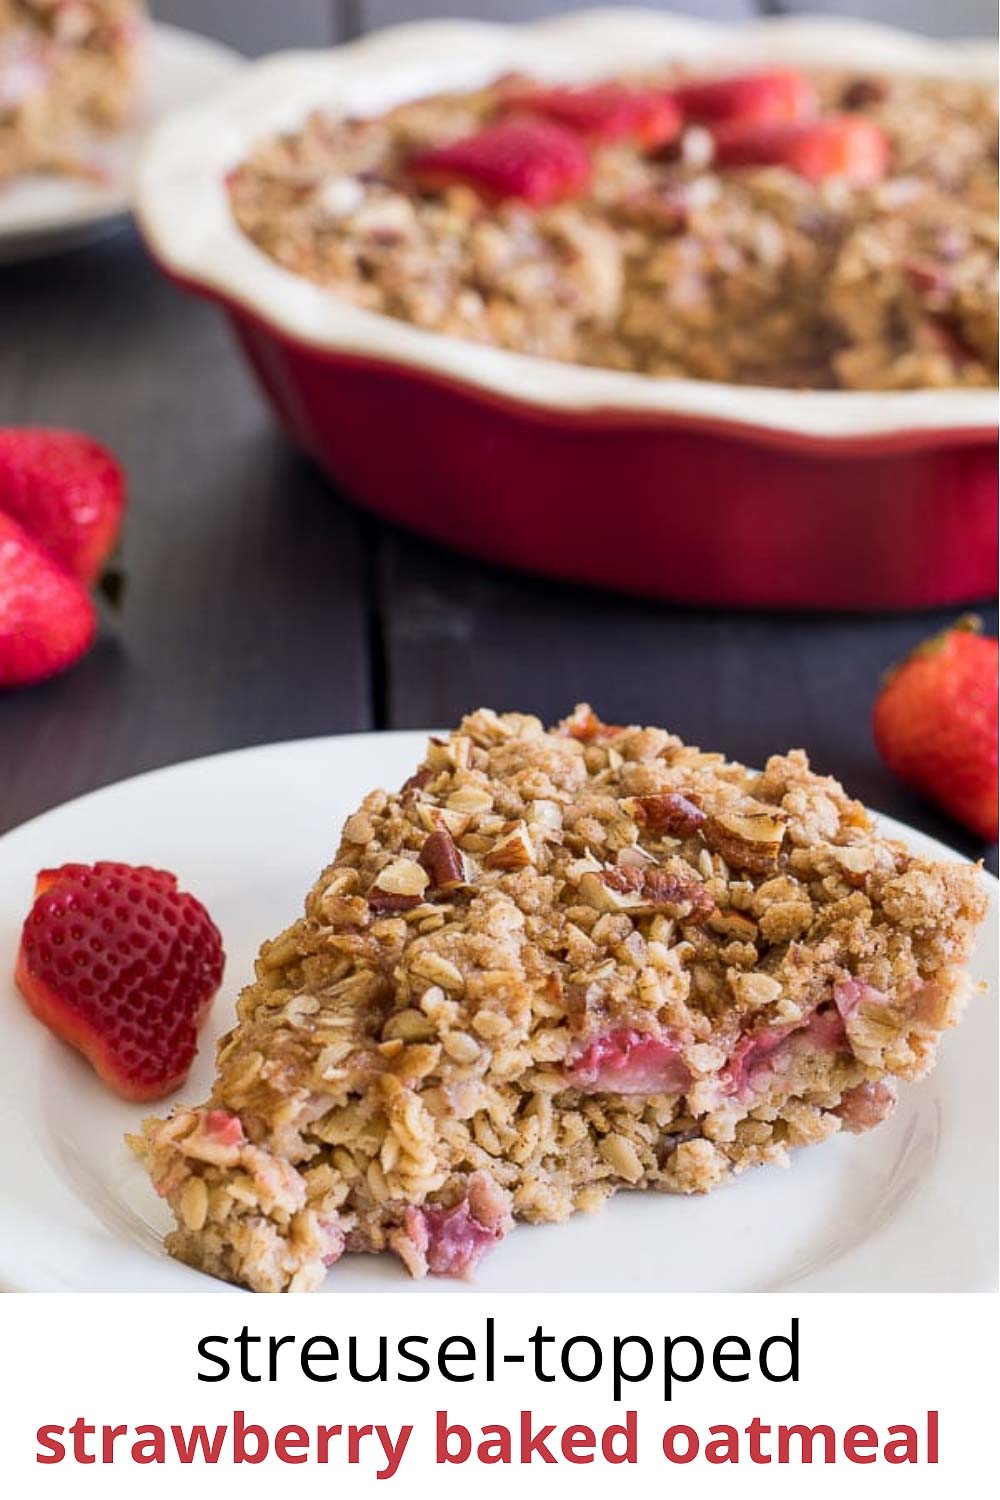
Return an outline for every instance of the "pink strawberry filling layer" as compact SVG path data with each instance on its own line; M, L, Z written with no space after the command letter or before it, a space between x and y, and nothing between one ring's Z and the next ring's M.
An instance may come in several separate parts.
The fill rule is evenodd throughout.
M725 1095L742 1098L765 1087L768 1081L785 1063L792 1045L804 1040L815 1050L842 1051L847 1043L843 1018L838 1009L830 1007L814 1010L800 1026L778 1030L765 1030L752 1035L744 1035L736 1045L722 1074Z
M862 1004L873 1006L885 1006L891 1003L906 1012L911 1019L919 1023L939 1029L948 1025L954 1016L951 994L948 987L933 980L920 984L904 996L896 996L893 1000L881 990L862 980L847 976L837 982L834 988L834 1000L838 1010L845 1021L851 1020Z
M681 1056L679 1045L667 1036L644 1034L628 1029L620 1029L598 1037L568 1063L566 1071L569 1083L585 1092L604 1092L622 1094L653 1094L683 1092L691 1083L691 1075Z
M881 1005L887 1004L887 995L866 982L852 977L846 977L838 980L834 986L833 994L834 1002L841 1017L846 1021L856 1013L862 1003Z
M504 1236L501 1223L487 1225L476 1218L466 1197L450 1209L435 1205L408 1209L405 1222L406 1232L419 1251L423 1252L428 1270L434 1274L461 1278L469 1274L489 1248Z
M345 1247L345 1236L340 1226L334 1223L324 1222L319 1226L326 1241L326 1249L322 1257L323 1264L328 1267L336 1263L344 1253Z

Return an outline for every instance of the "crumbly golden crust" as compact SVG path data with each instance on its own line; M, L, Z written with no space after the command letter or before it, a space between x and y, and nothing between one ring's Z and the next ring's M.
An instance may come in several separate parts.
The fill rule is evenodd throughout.
M592 185L582 198L537 212L512 202L490 207L466 187L419 193L406 176L411 151L467 134L492 115L510 79L474 93L411 101L380 117L336 119L315 113L299 131L263 142L233 176L229 189L236 221L261 249L290 270L328 286L358 305L432 330L556 359L655 375L796 387L886 389L994 384L997 370L996 100L987 88L965 83L827 74L815 78L826 108L858 110L878 123L892 142L892 175L874 188L854 189L835 179L816 186L782 168L715 170L706 133L690 130L669 158L618 145L597 151Z
M135 88L139 22L145 6L137 0L0 0L0 182L29 172L61 172L77 175L91 174L90 146L96 133L121 127L131 110Z
M551 732L533 717L479 710L445 741L431 741L425 762L398 793L373 792L346 822L338 855L309 892L303 917L260 951L256 981L239 996L237 1025L219 1044L217 1081L208 1105L147 1121L136 1147L178 1220L168 1249L199 1269L263 1290L312 1289L343 1250L394 1251L411 1272L464 1273L515 1218L546 1223L598 1208L618 1187L701 1193L754 1164L785 1161L789 1148L873 1125L891 1111L897 1081L915 1081L932 1065L940 1033L958 1019L967 983L963 968L986 903L974 866L926 861L879 834L867 812L832 779L814 774L801 750L772 758L760 774L687 746L663 729L605 726L584 706Z

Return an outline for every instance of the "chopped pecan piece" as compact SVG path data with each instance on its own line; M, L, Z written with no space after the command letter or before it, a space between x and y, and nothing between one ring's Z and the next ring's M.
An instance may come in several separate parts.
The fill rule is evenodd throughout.
M430 834L424 843L419 856L419 862L429 877L432 888L443 891L452 889L466 882L465 861L452 836L446 829L440 829Z
M757 923L744 914L732 909L710 913L709 924L712 930L725 938L755 943L758 935Z
M578 704L571 715L562 721L559 726L560 733L584 743L590 743L597 739L613 735L621 732L622 726L603 723L588 704Z
M866 76L859 76L849 81L841 94L841 105L848 110L859 109L884 102L888 96L889 90L886 82L878 78Z
M609 879L608 876L623 877L641 874L638 870L628 868L611 871L605 870L597 871L588 869L579 879L579 892L581 900L598 911L615 913L622 912L640 913L645 907L640 883L624 879Z
M746 870L759 874L772 872L777 868L786 826L786 816L777 809L743 811L727 810L708 817L702 829L702 834L709 847L722 856L729 868Z
M404 797L408 794L415 794L425 788L433 778L433 773L430 768L425 766L419 769L404 782L400 790L400 795Z
M367 900L371 912L378 916L397 913L413 909L420 904L422 898L418 896L400 894L386 891L373 886L368 894Z
M696 879L686 880L660 868L649 868L642 872L642 893L657 911L665 911L667 915L696 924L703 923L715 908L714 898L706 887Z
M484 857L483 862L484 867L503 870L514 870L523 868L535 862L535 853L528 830L523 821L519 821L503 835Z
M624 894L628 893L643 894L644 890L647 867L627 867L607 868L602 870L599 877L603 884L612 889Z
M629 808L636 820L654 834L666 834L673 837L685 837L695 832L706 820L706 814L691 801L680 793L665 793L640 796L632 799Z
M417 813L420 821L430 834L442 828L456 840L468 831L472 823L472 816L450 808L438 806L430 802L424 801L417 806Z
M581 894L594 904L595 882L606 891L623 898L618 902L611 900L603 904L610 909L636 910L640 909L663 913L676 919L697 924L703 923L715 908L714 899L705 886L695 878L689 880L655 866L637 867L628 866L603 869L599 875L585 876L581 884Z

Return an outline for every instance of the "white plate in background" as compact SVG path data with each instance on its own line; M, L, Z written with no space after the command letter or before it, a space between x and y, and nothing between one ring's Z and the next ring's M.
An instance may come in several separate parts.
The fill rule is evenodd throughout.
M0 839L0 1223L0 1287L10 1290L220 1291L223 1285L165 1257L160 1240L171 1218L121 1139L148 1113L171 1105L131 1105L113 1096L78 1055L58 1041L29 1014L10 977L37 869L71 860L114 859L166 867L204 902L224 932L227 974L182 1098L200 1102L210 1090L215 1037L231 1025L234 1001L263 938L274 935L300 912L305 893L337 845L341 822L373 786L398 787L423 756L426 734L409 732L303 740L209 757L134 778L55 809ZM558 1291L975 1290L992 1288L997 1260L997 882L984 874L991 906L971 968L989 991L974 997L961 1027L944 1038L938 1066L928 1079L904 1090L893 1119L866 1136L845 1135L794 1154L792 1169L758 1168L702 1199L620 1193L602 1213L557 1226L519 1227L483 1263L469 1284L433 1278L411 1283L395 1257L346 1256L327 1277L328 1292ZM916 831L882 818L884 831L935 857L958 857Z
M172 26L155 23L146 27L141 81L135 116L123 132L101 137L86 154L106 172L102 182L52 174L31 175L0 184L0 264L23 260L74 246L108 232L127 213L132 172L145 132L177 106L190 104L213 91L243 64L242 56L222 44Z

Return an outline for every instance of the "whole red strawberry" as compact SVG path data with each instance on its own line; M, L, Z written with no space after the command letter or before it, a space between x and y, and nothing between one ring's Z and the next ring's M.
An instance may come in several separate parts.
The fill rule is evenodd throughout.
M104 861L91 865L69 864L39 873L33 906L25 922L16 967L16 982L35 1015L58 1036L85 1055L101 1078L119 1095L133 1101L155 1100L175 1090L186 1078L197 1049L197 1033L221 981L225 961L220 934L202 904L177 888L177 878L165 871Z
M998 640L979 634L980 622L970 617L918 647L906 662L891 672L875 704L873 722L875 741L888 767L903 780L937 804L986 842L998 840Z
M116 542L125 505L125 482L123 472L113 455L97 441L77 432L39 428L0 428L0 510L20 521L26 530L84 583L93 582Z
M19 523L0 511L0 689L36 682L60 672L78 660L92 644L96 628L96 613L84 588L68 570L32 538Z

